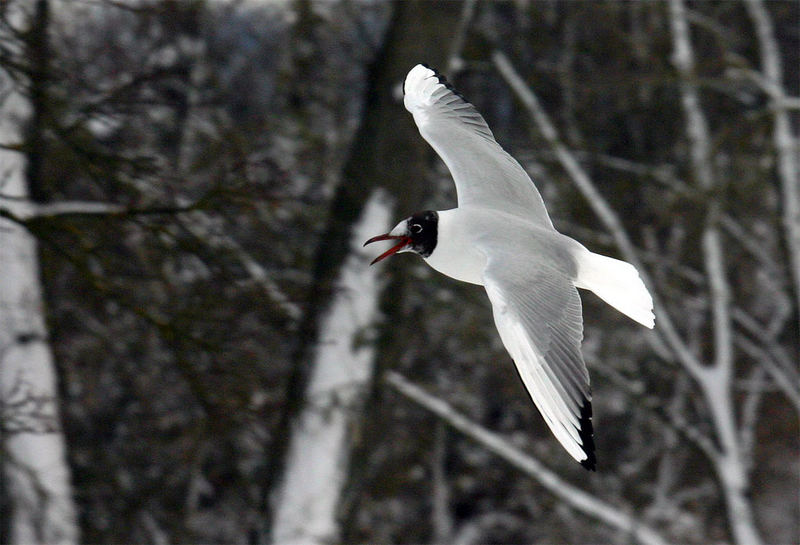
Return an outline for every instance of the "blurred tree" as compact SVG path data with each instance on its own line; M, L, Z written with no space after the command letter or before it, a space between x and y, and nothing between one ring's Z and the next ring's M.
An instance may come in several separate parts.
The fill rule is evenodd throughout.
M269 382L266 361L281 361L272 341L262 349L245 341L254 327L265 340L297 317L297 308L261 264L297 258L278 247L273 259L251 253L264 233L286 232L277 217L306 197L287 183L269 144L248 134L279 122L265 115L276 93L257 93L231 101L243 68L214 62L215 55L241 52L250 45L238 30L246 27L240 13L219 5L221 16L213 27L206 24L208 13L203 2L57 3L52 15L52 52L71 52L56 62L50 80L35 96L43 109L30 132L37 191L41 205L3 209L42 242L43 267L65 401L65 419L86 541L156 542L168 535L188 541L225 540L245 534L258 522L256 505L240 478L258 459L270 401ZM279 59L276 31L258 42L257 53L273 66L256 80L266 91L274 83ZM228 307L212 303L219 294L232 302ZM259 28L279 28L279 22L266 19ZM43 451L58 456L56 447Z
M36 239L26 230L22 219L35 214L39 186L41 182L40 160L45 96L50 82L48 39L49 5L46 0L3 3L0 7L0 38L3 62L0 66L0 138L2 142L0 152L0 343L0 456L2 463L0 510L0 542L12 544L45 543L69 544L78 542L78 531L60 416L56 373L44 314Z
M54 356L81 538L88 542L252 542L263 537L268 498L283 506L280 484L293 463L313 472L336 470L325 513L342 542L538 543L721 542L797 542L800 538L798 418L800 411L796 246L797 120L800 56L797 2L518 2L412 3L111 0L50 0L49 49L26 50L13 18L4 17L1 66L27 104L23 123L3 137L9 173L24 173L32 199L0 200L4 230L38 242L49 340ZM385 229L416 210L454 206L454 185L401 106L399 88L407 70L419 61L437 65L486 117L498 140L532 174L558 227L596 250L639 261L659 302L656 330L648 335L586 295L584 352L593 378L599 471L589 476L560 451L533 407L496 335L484 290L439 277L414 258L404 255L353 280L345 271L363 271L373 254L353 249L367 216ZM371 383L356 392L350 415L328 395L322 401L347 424L334 455L295 456L290 446L315 390L314 370L330 349L344 367L365 358ZM335 309L346 308L353 281L373 296L385 277L376 326L350 325ZM694 63L681 69L676 51L689 47ZM8 476L1 491L5 515L12 503ZM31 78L26 68L47 65L47 78ZM34 3L2 2L3 14ZM16 285L4 274L0 284L6 294Z
M559 207L573 197L559 187L560 198L547 198L555 190L543 176L538 181L560 226L599 246L610 244L644 271L654 270L658 280L649 283L659 299L656 334L622 350L611 348L624 334L614 334L604 343L589 318L595 311L593 297L586 297L587 335L585 349L594 369L597 398L617 399L617 407L600 402L597 421L599 456L609 464L602 481L588 486L598 495L638 506L624 509L646 518L633 526L643 531L651 521L673 539L704 541L728 531L737 543L755 543L761 540L751 479L760 481L759 491L782 486L777 473L767 481L763 472L753 476L754 437L758 435L763 404L783 406L781 421L796 430L798 416L786 407L797 402L797 369L791 362L798 343L791 326L798 314L791 301L789 260L781 254L777 226L779 207L754 208L754 203L774 202L771 185L755 182L762 174L746 157L772 153L759 139L737 139L732 135L750 135L762 132L762 118L751 116L753 105L718 63L723 57L735 66L745 62L745 40L737 42L723 25L749 25L742 7L728 4L710 13L690 12L701 36L694 46L665 23L679 17L658 4L647 7L605 3L516 12L516 24L537 37L529 42L502 43L512 32L487 38L514 51L515 57L542 59L520 71L536 82L538 99L502 53L493 56L495 66L527 108L548 152L538 156L555 159L586 201ZM510 534L491 527L470 536L479 543L499 534L514 542L535 539L511 512L499 519ZM681 49L702 51L701 100L685 97L700 78L680 68ZM406 341L423 353L414 358L436 369L437 352L419 349L432 341L406 331ZM785 542L797 536L797 509L786 509L777 519ZM564 503L616 526L589 504L558 494ZM613 45L635 39L632 53L645 64L631 72L626 50ZM570 86L563 95L543 84L556 67L562 84ZM610 236L579 228L576 223L592 225L591 210ZM705 137L687 103L712 121ZM505 17L504 7L480 9L477 18ZM634 416L644 427L615 429L614 414L620 414L617 426ZM599 538L581 537L571 516L565 521L577 542ZM427 336L445 323L432 320L422 330ZM398 376L391 384L407 395L406 381ZM705 499L706 512L696 512L697 493ZM677 80L668 59L672 47L678 70ZM603 452L604 438L611 438L616 448ZM725 182L707 182L703 169ZM421 368L408 364L408 374L423 375ZM534 470L530 474L544 483L553 481ZM792 443L789 457L797 460L797 442ZM789 471L797 483L798 466L793 462ZM489 117L494 112L470 95ZM438 391L450 380L433 380ZM651 495L650 508L637 494ZM765 305L774 310L769 318L761 313ZM563 65L561 44L569 44ZM633 356L649 344L651 353ZM757 300L749 291L761 284ZM464 321L464 307L459 305L459 322ZM603 333L615 318L607 316ZM458 488L449 495L458 503ZM387 457L388 468L399 458ZM582 149L570 149L568 140Z
M368 386L372 383L374 353L359 348L365 327L376 320L379 284L375 280L375 271L364 267L364 254L358 250L363 240L388 228L391 208L377 189L381 187L400 197L400 209L409 210L423 193L425 149L415 136L415 128L401 108L398 89L408 69L425 56L430 57L432 45L450 39L461 5L411 1L392 5L392 15L380 50L371 63L367 75L366 98L361 120L342 170L342 179L333 197L326 228L317 248L314 275L287 387L285 411L273 442L266 491L274 489L281 466L285 465L281 491L276 495L271 539L278 543L325 543L338 539L337 517L351 445L345 440L352 437L359 423L353 420L361 411ZM310 5L301 1L301 23L308 24ZM392 286L392 305L397 303L401 292ZM315 476L308 475L310 460L315 460ZM353 226L359 216L364 216L355 230ZM337 441L324 440L333 433ZM342 359L350 359L351 365L343 365Z

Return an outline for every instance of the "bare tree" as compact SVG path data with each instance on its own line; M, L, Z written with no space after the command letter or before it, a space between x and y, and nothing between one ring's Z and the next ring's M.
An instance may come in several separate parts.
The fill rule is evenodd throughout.
M59 401L54 362L44 316L36 239L22 224L0 216L0 362L0 449L8 510L8 535L0 534L2 541L14 544L47 543L69 544L78 542L78 530L59 412ZM43 83L35 78L44 78L43 67L31 61L37 57L32 52L46 48L48 5L46 1L5 3L0 10L0 37L5 54L16 60L16 71L9 62L0 71L1 102L0 107L0 211L7 211L8 206L27 205L30 201L27 175L31 166L24 155L26 130L36 113L28 91Z
M366 203L361 218L353 230L350 255L342 266L332 302L320 325L319 345L314 355L312 373L305 393L304 408L293 427L281 491L276 500L276 510L272 536L275 543L288 544L330 543L338 538L338 506L347 475L350 442L354 427L353 420L363 408L363 401L371 383L374 364L375 348L358 340L376 320L379 289L378 269L370 268L362 248L363 241L382 229L391 221L389 203L379 190Z
M797 137L793 135L790 117L790 100L784 84L783 65L770 16L763 0L746 0L746 7L753 22L758 43L761 62L761 74L751 72L744 74L750 79L754 79L769 97L773 119L773 141L778 164L777 172L781 183L783 202L783 224L789 257L790 275L794 280L794 289L796 308L800 313L800 168L798 164Z
M743 443L739 434L733 397L733 381L735 377L735 360L731 311L731 292L727 278L724 248L718 223L721 212L719 201L713 200L709 203L701 244L706 272L714 346L713 362L705 364L694 358L687 369L703 392L719 445L712 450L711 461L717 472L728 510L728 517L736 542L742 545L763 543L754 521L751 504L747 496L749 477L742 449ZM702 191L713 192L718 186L714 171L708 122L701 108L698 90L694 82L694 57L686 11L683 0L670 0L669 10L673 47L673 61L680 77L681 101L684 113L687 139L690 149L690 164L693 177Z
M793 404L797 399L796 371L778 338L797 310L778 311L768 325L762 325L745 309L748 301L739 288L731 286L732 262L742 246L779 285L783 267L779 257L757 244L734 209L728 209L724 200L716 197L731 182L717 165L724 164L723 153L714 149L714 140L700 95L700 77L695 73L693 43L689 31L691 21L720 33L720 29L696 14L689 14L681 1L669 3L669 35L672 41L672 58L678 77L678 92L687 160L677 153L675 171L685 168L689 182L678 179L666 169L639 164L625 159L584 154L570 148L560 134L541 102L504 53L494 52L492 62L527 110L538 134L609 233L604 243L612 242L625 259L637 263L656 300L657 329L646 341L666 366L678 365L671 400L656 403L641 391L641 384L599 363L601 369L643 411L650 411L666 429L667 444L682 444L700 454L711 468L732 540L739 544L763 543L751 494L755 437L761 404L775 387ZM648 234L630 231L620 213L610 205L585 165L591 161L658 180L669 190L704 200L696 251L703 271L694 271L691 265L665 264L636 245L633 240L648 240ZM710 493L705 485L675 493L681 473L675 466L675 452L670 448L660 453L659 473L653 484L655 503L641 514L661 520L668 513L680 513L683 521L674 530L704 524L680 507L685 497ZM445 418L450 424L494 451L512 446L496 435L490 439L477 432L478 423L453 415L448 407L396 374L388 382L408 397ZM701 289L700 304L690 310L675 306L674 295L664 293L662 266L691 280L692 290ZM760 28L759 40L774 57L767 62L762 53L762 65L772 65L765 81L780 82L776 48L769 45L769 16L759 2L749 4L750 14ZM787 127L777 121L773 132L776 152L791 147L792 137ZM769 94L775 115L785 115L791 100L773 87ZM785 180L792 180L791 159L778 161L784 195L786 190ZM669 533L649 527L649 537L640 539L670 540ZM539 467L528 473L547 487L548 478ZM790 240L792 222L785 220L791 202L784 205L784 223ZM780 308L785 295L777 292L772 300ZM615 525L594 512L592 516ZM674 225L676 237L683 226Z
M0 461L0 541L46 541L48 509L21 511L47 495L68 494L68 472L45 478L26 465L46 454L70 462L80 518L68 502L62 513L80 521L85 542L410 542L731 543L796 542L797 431L800 402L797 335L797 108L796 3L751 1L714 3L405 2L401 3L119 0L53 2L50 25L36 25L37 0L0 2L2 90L0 200ZM591 248L636 263L656 301L656 330L634 331L586 295L583 348L596 396L598 473L589 475L557 453L497 337L483 289L440 278L411 255L372 269L360 243L416 210L453 206L456 195L447 169L422 139L400 100L403 77L419 61L438 67L481 110L498 139L535 179L556 225ZM8 445L24 437L37 456L22 455Z
M278 489L267 517L272 523L268 537L276 543L289 542L323 543L338 539L338 520L351 446L346 440L350 430L359 428L357 413L374 383L375 352L359 350L359 337L376 319L382 284L375 279L376 271L364 269L364 256L352 237L365 237L369 230L385 231L393 209L374 187L384 187L404 210L422 191L419 182L424 166L425 149L412 136L415 130L398 102L396 90L407 70L421 58L427 45L451 34L450 23L458 14L458 5L438 5L415 1L395 5L381 50L370 64L364 112L332 202L328 224L318 246L315 276L295 354L293 372L287 385L287 404L281 428L276 436L276 446L271 452L268 490ZM310 443L316 444L312 452L325 455L315 456L314 465L320 478L309 479ZM418 33L421 21L428 31L423 40ZM396 304L397 290L391 294ZM349 314L348 324L341 322ZM351 361L344 365L343 356Z

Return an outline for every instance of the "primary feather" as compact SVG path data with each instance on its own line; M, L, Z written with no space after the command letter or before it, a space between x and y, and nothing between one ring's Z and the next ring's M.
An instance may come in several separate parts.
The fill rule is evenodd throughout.
M446 164L454 179L460 206L474 206L515 213L541 225L553 227L542 199L530 178L517 161L502 149L483 118L474 106L458 95L439 73L423 65L418 65L409 72L404 85L405 94L404 103L407 110L412 114L422 136L434 149Z

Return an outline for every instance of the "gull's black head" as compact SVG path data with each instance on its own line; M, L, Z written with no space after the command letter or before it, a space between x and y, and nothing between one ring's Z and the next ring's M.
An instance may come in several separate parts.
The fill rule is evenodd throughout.
M388 233L371 238L364 245L383 240L396 240L397 244L373 260L372 264L382 260L396 253L411 251L428 258L436 247L438 236L438 213L434 211L424 211L415 214L401 222Z
M406 230L411 241L410 250L419 254L423 257L429 257L437 245L438 235L438 223L439 217L437 211L424 211L415 214L405 220Z

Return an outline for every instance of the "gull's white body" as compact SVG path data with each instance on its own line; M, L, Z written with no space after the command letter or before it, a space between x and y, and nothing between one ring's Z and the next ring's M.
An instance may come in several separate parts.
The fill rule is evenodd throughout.
M590 289L614 307L647 327L653 328L652 300L633 265L589 252L584 246L554 229L538 191L521 166L501 148L477 110L453 90L438 73L420 64L410 71L404 83L404 106L411 112L422 136L429 142L450 169L457 188L459 208L438 212L438 233L435 248L425 259L430 266L451 278L484 286L491 302L497 329L531 396L557 439L574 458L593 470L594 466L589 378L579 347L583 336L581 303L576 287ZM389 234L399 236L409 233L403 221Z
M536 250L531 246L540 243L539 251L546 254L549 249L557 248L559 244L574 245L576 251L582 247L572 239L564 236L553 229L542 228L514 215L477 207L461 207L439 212L438 241L435 252L423 259L434 269L457 280L484 286L484 274L487 262L487 250L491 252L491 246L498 243L502 246L527 248L530 252ZM572 267L577 271L577 264ZM400 231L392 231L394 235ZM398 228L403 229L402 223Z

